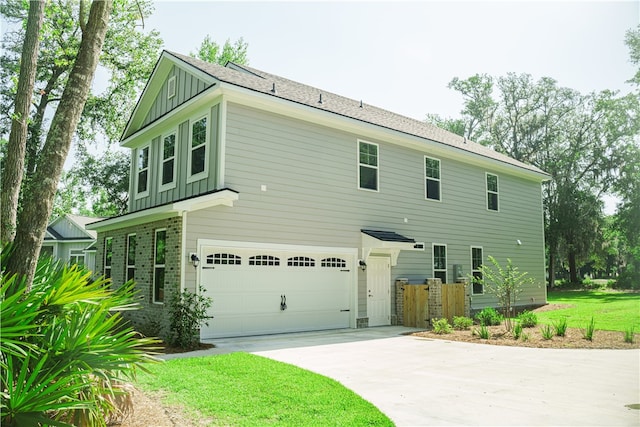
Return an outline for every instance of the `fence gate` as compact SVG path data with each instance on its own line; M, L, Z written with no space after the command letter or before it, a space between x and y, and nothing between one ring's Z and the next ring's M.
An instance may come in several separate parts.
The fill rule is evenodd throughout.
M429 297L428 285L425 284L415 285L404 284L403 305L403 325L406 326L421 328L427 328L429 321L428 305Z
M453 316L465 316L465 283L456 283L454 284L442 284L442 304L443 318L447 318L450 324L453 324Z

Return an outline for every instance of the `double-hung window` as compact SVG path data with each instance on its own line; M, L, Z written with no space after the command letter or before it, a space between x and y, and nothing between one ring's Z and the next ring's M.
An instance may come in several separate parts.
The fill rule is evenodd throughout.
M104 275L106 279L111 278L112 274L111 272L112 268L113 243L113 237L106 237L104 243Z
M475 281L477 280L483 280L483 275L481 269L483 262L483 247L471 247L471 270L473 278L472 289L472 293L475 295L484 293L483 284Z
M160 189L161 191L175 187L176 182L175 177L176 146L176 133L172 132L164 137L162 140L162 162L160 172Z
M135 274L135 269L136 247L136 234L128 234L127 237L126 267L126 281L134 280Z
M192 122L191 127L190 142L188 158L188 166L189 176L187 182L192 182L205 177L207 172L207 167L208 163L207 158L208 124L207 115Z
M433 244L433 277L440 279L442 283L447 283L447 266L446 245L438 244Z
M425 156L425 198L427 199L441 201L441 186L440 161L441 160Z
M69 262L70 266L75 264L79 266L83 266L85 262L85 258L84 251L82 250L70 250L70 257Z
M498 181L498 176L490 173L486 173L486 180L487 202L487 210L498 211L499 209L499 204Z
M149 182L149 159L150 151L148 145L137 149L137 184L136 193L137 197L145 196L149 194L149 190L148 186Z
M153 303L163 303L165 295L165 270L166 240L166 229L159 229L155 231L154 254L154 266L153 289Z
M359 188L364 190L379 191L379 148L377 144L359 141L359 166L358 170Z

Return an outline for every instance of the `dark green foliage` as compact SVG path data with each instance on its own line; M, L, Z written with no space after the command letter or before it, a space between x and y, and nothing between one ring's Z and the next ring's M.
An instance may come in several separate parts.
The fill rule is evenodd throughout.
M629 343L633 343L634 341L634 327L633 325L631 326L625 330L624 335L624 342Z
M480 338L485 339L489 339L491 334L489 330L486 325L482 324L481 325L478 329L474 329L473 331L473 335L478 335Z
M522 334L523 328L522 324L520 322L516 322L514 325L513 331L512 331L514 339L518 340Z
M485 307L482 311L478 313L475 317L481 325L488 326L492 326L499 325L503 322L504 318L502 314L498 313L495 309L490 307Z
M522 327L529 328L536 326L538 322L536 314L530 311L526 310L522 312L517 316L517 317Z
M553 327L555 331L555 335L558 336L564 337L566 334L566 332L568 325L566 316L558 320L558 321L553 323Z
M212 298L204 296L205 289L201 286L198 293L193 293L187 290L173 295L169 304L170 328L168 341L171 345L180 347L184 349L193 349L198 347L200 342L199 335L199 330L202 325L208 325L207 319L209 318L208 311L212 304Z
M583 335L584 339L591 341L593 340L593 336L595 331L595 322L593 317L591 317L591 319L589 323L587 323L583 332Z
M550 325L546 324L547 325L544 325L540 328L541 332L541 334L544 340L548 340L552 339L553 335L554 335L552 327Z
M133 285L129 283L116 290L111 290L104 279L92 280L89 272L74 266L68 267L47 259L39 263L31 289L27 291L23 281L18 281L15 275L4 275L0 286L1 332L0 344L2 376L0 388L3 392L0 419L3 426L36 425L82 425L105 426L108 418L117 414L116 401L124 395L123 383L134 379L137 369L145 370L145 364L155 360L144 352L155 341L148 339L139 339L122 318L121 311L135 308Z

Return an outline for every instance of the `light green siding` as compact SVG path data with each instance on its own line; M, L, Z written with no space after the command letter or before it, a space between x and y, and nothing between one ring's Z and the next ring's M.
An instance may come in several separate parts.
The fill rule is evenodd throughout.
M540 184L493 170L469 165L438 154L401 147L384 140L372 139L235 104L229 102L226 127L225 186L239 192L241 198L231 207L218 207L189 213L186 239L188 252L194 250L197 239L210 239L360 248L362 228L393 231L425 243L425 252L401 252L397 266L392 267L392 280L404 276L412 282L421 282L432 276L432 243L447 244L447 272L449 281L453 281L453 264L462 264L465 275L471 272L471 246L483 246L484 256L492 255L504 263L508 256L523 271L528 271L537 283L520 296L519 304L544 303L546 296L544 285L544 253ZM380 192L358 190L357 177L358 139L379 144ZM441 201L426 200L424 192L424 155L433 155L441 160ZM486 210L485 172L498 174L500 210L496 212ZM359 271L358 316L366 315L365 274ZM472 308L496 303L490 296L473 296Z

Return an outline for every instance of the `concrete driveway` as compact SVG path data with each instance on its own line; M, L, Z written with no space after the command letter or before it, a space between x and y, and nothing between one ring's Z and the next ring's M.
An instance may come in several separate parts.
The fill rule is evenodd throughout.
M224 353L231 351L246 351L302 367L335 379L375 405L399 426L452 425L586 425L610 426L619 425L640 426L640 411L625 405L640 405L640 350L566 350L505 347L424 339L400 334L411 330L400 327L383 327L366 329L290 334L265 337L239 338L215 341L217 348L200 354Z

